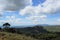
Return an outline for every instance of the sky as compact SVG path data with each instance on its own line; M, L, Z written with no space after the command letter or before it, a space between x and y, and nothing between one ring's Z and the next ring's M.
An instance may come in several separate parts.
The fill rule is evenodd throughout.
M34 25L43 24L56 25L60 25L60 0L0 0L0 25L1 27L4 23L8 23L7 22L11 24L11 26L23 26Z

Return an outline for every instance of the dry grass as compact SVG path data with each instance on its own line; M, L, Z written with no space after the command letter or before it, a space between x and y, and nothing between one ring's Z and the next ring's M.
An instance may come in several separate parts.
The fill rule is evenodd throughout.
M13 33L1 32L0 33L0 40L37 40L31 37L28 37L24 35L17 34Z

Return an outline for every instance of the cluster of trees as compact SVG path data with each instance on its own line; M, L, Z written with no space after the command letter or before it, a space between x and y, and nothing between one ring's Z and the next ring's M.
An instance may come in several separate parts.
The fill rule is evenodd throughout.
M6 23L2 25L3 27L4 28L0 28L0 31L11 32L12 33L16 33L16 29L14 28L10 28L11 25L8 23Z

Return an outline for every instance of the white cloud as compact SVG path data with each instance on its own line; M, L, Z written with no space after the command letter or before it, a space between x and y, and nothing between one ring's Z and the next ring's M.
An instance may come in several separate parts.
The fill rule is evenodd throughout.
M15 19L17 17L15 16L6 16L7 19Z
M20 10L20 15L22 15L23 16L27 14L32 15L39 15L40 11L41 11L41 7L39 6L36 7L32 6L26 6L24 9Z
M0 11L0 17L2 17L3 13L4 12Z
M23 16L27 15L25 16L29 15L30 16L25 19L30 20L34 22L35 23L40 23L39 20L44 20L48 17L43 13L49 13L47 14L52 13L54 13L58 11L59 9L60 11L60 0L47 0L43 3L38 5L39 6L32 6L32 0L0 0L0 11L3 11L0 13L2 16L4 10L5 11L10 12L20 10L19 14L22 16ZM13 23L11 22L15 23L19 24L18 23L22 23L22 24L25 23L24 21L23 23L21 22L18 21L22 19L18 18L14 17L16 16L8 16L5 18L9 19L4 21L10 22ZM42 4L43 6L44 7L41 6ZM44 15L41 15L42 14ZM13 19L13 20L12 21L12 19Z
M5 12L3 11L10 12L17 11L24 8L24 7L28 5L32 5L32 0L0 0L0 16L1 15L3 14L1 12Z
M19 18L18 18L14 15L10 16L6 16L4 20L0 20L0 25L4 24L5 23L10 23L12 27L13 26L18 26L23 25L21 26L26 25L32 23L30 22L22 21L25 19Z
M33 24L40 24L41 19L43 21L45 21L47 17L46 15L42 15L40 16L34 16L26 17L26 19L32 21Z
M14 15L12 16L6 16L7 21L6 19L6 21L10 23L14 23L18 21L18 22L23 19L19 18L18 18Z
M32 21L37 22L42 19L42 20L45 20L48 17L46 16L46 12L48 14L56 13L58 10L60 10L60 0L47 0L44 3L38 5L38 6L31 6L31 5L27 6L24 9L20 10L20 13L19 13L21 16L25 16L26 15L26 16L29 15L29 17L27 17L28 20L32 20ZM41 15L42 13L43 15ZM41 6L41 5L43 5ZM42 7L43 6L43 7Z
M44 20L48 17L45 15L41 15L40 18Z
M0 0L0 11L16 11L21 9L28 5L31 5L31 2L33 1L29 0Z
M60 0L47 0L41 5L45 6L43 7L43 11L44 9L46 13L54 13L58 11L59 9L60 11Z
M60 11L60 0L46 0L43 4L40 5L40 4L37 6L26 6L24 9L20 10L20 15L30 14L34 14L32 15L36 14L36 15L40 13L54 13L58 11L59 9ZM41 5L42 5L44 6L42 8Z
M26 17L26 19L32 20L36 20L34 19L39 20L43 20L47 18L47 16L46 15L43 15L39 16L34 16Z
M57 19L58 22L60 22L60 19Z
M60 22L58 21L56 22L52 22L51 25L53 24L54 25L60 25Z
M0 11L4 9L6 4L7 4L7 1L3 0L0 0Z

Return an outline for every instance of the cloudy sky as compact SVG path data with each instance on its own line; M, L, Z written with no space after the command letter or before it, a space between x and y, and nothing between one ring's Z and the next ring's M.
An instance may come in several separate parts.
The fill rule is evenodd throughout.
M20 26L31 25L44 24L56 25L60 25L60 0L0 0L0 25L3 26L1 25L7 22L11 24L13 26Z

